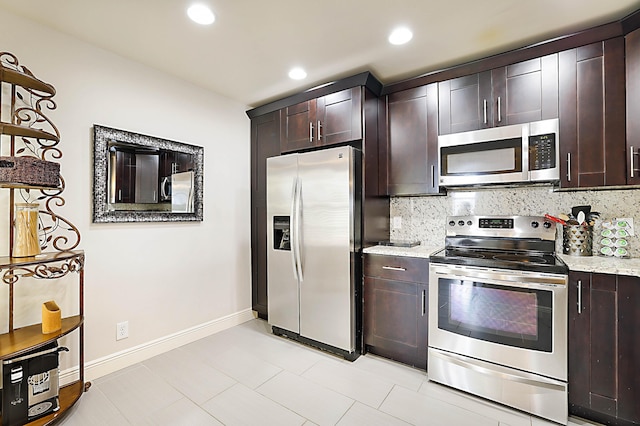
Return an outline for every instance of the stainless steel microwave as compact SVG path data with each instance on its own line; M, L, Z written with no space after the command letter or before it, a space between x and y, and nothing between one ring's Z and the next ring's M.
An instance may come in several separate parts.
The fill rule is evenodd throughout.
M558 118L534 122L484 129L474 131L438 136L438 150L439 180L440 186L448 187L496 184L513 184L551 182L558 181L560 176L559 163L559 127Z

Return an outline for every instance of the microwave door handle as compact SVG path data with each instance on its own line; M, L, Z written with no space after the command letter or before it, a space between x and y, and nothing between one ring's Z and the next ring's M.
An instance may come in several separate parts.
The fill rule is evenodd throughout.
M161 188L161 195L163 199L167 199L169 194L168 193L167 186L169 182L169 179L167 178L163 178Z
M522 151L522 171L523 179L527 180L531 180L531 174L529 160L529 136L531 132L528 124L522 125L521 135L522 143L521 147ZM498 103L500 109L500 100ZM499 121L501 119L499 114Z
M435 189L435 165L431 165L431 187Z

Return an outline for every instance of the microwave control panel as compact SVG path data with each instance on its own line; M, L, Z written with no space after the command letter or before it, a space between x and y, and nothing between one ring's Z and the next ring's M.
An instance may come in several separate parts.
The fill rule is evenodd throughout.
M529 170L537 170L552 169L556 167L556 134L552 133L547 134L529 136Z

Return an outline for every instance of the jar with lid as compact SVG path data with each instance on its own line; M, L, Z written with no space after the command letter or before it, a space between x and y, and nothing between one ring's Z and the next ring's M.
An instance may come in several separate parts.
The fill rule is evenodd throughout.
M38 255L41 251L38 235L38 216L39 204L35 203L15 203L14 229L14 233L12 257L28 257Z

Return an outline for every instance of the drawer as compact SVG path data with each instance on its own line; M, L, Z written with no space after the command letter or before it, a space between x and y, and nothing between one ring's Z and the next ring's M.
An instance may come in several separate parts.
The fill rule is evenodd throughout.
M429 265L428 259L411 257L379 255L373 254L364 254L364 275L370 277L376 277L393 280L415 282L428 283Z

